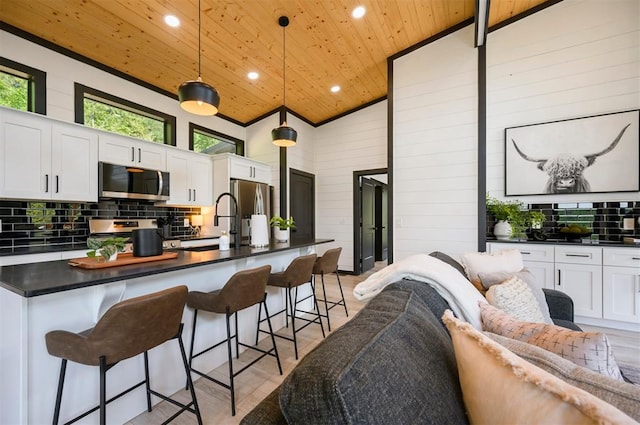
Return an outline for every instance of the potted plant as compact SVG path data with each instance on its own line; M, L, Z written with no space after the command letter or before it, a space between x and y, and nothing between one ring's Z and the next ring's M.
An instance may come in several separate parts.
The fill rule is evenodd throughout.
M270 224L274 229L274 237L277 242L287 242L289 238L289 229L291 228L296 229L294 218L292 217L285 219L279 216L273 216L270 220Z
M522 210L524 205L518 201L501 201L486 194L486 203L487 211L493 214L497 222L494 228L494 234L498 240L506 240L510 239L512 235L519 237L524 235L526 220Z
M118 253L124 250L127 239L122 237L112 237L107 239L93 238L87 238L87 247L92 250L87 252L87 257L93 258L99 256L98 259L99 262L101 257L107 262L116 260Z

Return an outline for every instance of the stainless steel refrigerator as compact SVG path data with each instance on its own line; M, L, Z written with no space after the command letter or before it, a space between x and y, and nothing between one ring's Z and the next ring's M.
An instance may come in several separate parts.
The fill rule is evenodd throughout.
M265 214L269 220L272 215L272 207L273 187L263 183L259 183L242 180L232 179L230 182L230 189L238 203L238 208L241 225L237 227L240 229L240 241L241 245L250 245L250 231L251 215L258 213ZM256 199L262 198L263 212L256 204ZM259 192L260 196L256 196Z

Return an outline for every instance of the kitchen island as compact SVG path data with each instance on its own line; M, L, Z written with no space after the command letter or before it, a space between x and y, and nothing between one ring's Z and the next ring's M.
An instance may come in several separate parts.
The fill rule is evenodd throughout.
M85 270L70 266L66 260L0 267L0 424L49 424L52 418L60 360L48 355L43 335L52 330L61 329L78 332L92 327L105 311L116 302L179 285L186 285L190 290L209 291L221 288L235 272L270 264L273 272L282 271L295 257L315 252L316 246L333 241L323 239L300 244L278 243L265 248L242 247L225 251L212 250L198 252L178 251L175 259L94 270ZM63 422L98 403L98 368L69 363L60 418ZM152 350L149 355L152 385L161 392L172 394L184 388L185 379L176 342L172 341ZM143 378L143 360L141 356L121 362L107 374L107 394L114 395ZM107 416L109 423L123 423L146 410L145 393L142 388L108 405ZM241 340L250 341L255 337L257 310L252 308L241 312L238 316ZM204 314L198 325L211 330L203 333L214 339L224 334L224 318ZM200 369L210 370L227 361L225 347L198 358ZM279 288L267 288L267 302L271 312L284 308L284 298ZM193 311L185 308L183 340L187 347L190 340ZM94 424L97 419L93 413L78 423ZM273 322L276 330L284 326L284 317L279 317Z

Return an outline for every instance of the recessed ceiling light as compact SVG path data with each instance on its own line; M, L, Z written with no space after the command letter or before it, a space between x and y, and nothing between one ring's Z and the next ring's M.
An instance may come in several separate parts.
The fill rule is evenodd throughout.
M172 15L165 15L164 19L165 23L171 27L177 27L180 25L180 21L176 16Z
M259 78L259 74L256 72L252 71L247 74L247 77L251 80L255 80Z
M359 6L355 8L354 8L352 12L352 17L356 19L360 19L361 18L365 15L366 11L366 8L363 6Z
M331 90L332 93L336 93L340 91L341 89L341 87L337 85L333 86L332 86L330 90Z

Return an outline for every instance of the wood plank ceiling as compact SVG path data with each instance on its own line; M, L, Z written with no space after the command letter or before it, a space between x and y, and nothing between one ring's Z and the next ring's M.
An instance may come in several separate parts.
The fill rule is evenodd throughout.
M313 123L319 123L385 96L387 92L387 58L392 55L474 16L474 0L202 0L202 79L217 88L221 96L220 114L245 124L283 105L283 31L276 21L285 14L291 21L286 30L286 107ZM198 0L0 0L0 21L174 94L181 83L198 76ZM494 25L542 4L546 0L492 0L488 25ZM181 26L172 29L162 21L165 14L173 14L181 20ZM353 7L363 4L367 10L365 17L357 21L350 16ZM248 71L260 73L259 80L250 81L247 76ZM343 88L337 93L331 93L330 88L336 84Z

